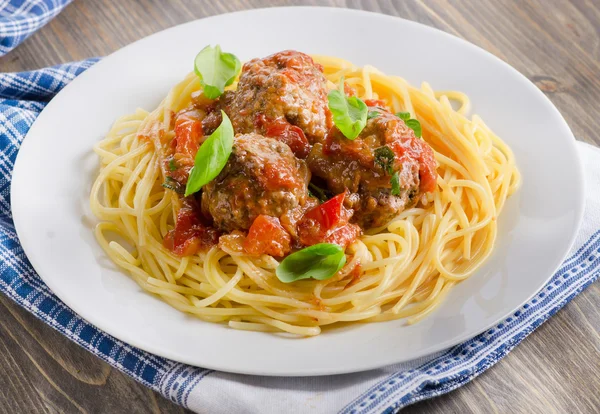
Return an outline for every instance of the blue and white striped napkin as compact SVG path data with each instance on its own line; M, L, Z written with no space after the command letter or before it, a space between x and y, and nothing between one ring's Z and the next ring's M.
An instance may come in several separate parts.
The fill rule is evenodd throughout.
M72 79L94 63L94 59L29 72L0 74L0 291L78 344L118 369L175 402L198 412L215 413L245 412L254 413L304 412L325 413L391 413L404 406L448 392L468 382L500 360L529 334L598 277L600 270L600 150L583 143L579 146L586 173L587 193L585 218L574 247L568 258L546 286L530 301L504 321L481 335L448 350L419 360L363 373L311 378L285 378L236 375L189 366L156 356L130 346L102 332L82 319L58 299L38 276L25 256L14 229L10 204L10 184L13 165L22 140L37 116L51 98Z
M17 46L34 32L43 26L61 11L66 6L73 0L0 0L0 58Z

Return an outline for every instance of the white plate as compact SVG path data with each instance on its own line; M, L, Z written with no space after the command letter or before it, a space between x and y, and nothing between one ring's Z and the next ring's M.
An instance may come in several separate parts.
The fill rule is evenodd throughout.
M480 333L514 311L544 285L568 252L583 214L583 176L572 133L558 111L542 93L521 74L487 52L453 36L419 24L383 15L339 9L315 8L271 8L228 14L191 22L142 39L109 56L80 76L53 99L32 127L17 157L11 193L15 225L28 258L48 286L71 308L100 329L128 343L158 355L194 365L231 372L287 376L344 373L370 369L412 359L450 347ZM523 177L523 187L508 202L499 220L499 235L494 255L478 273L451 291L444 304L427 319L410 327L399 321L348 326L308 339L290 339L270 334L237 331L221 325L202 322L172 308L142 290L107 259L91 234L95 221L88 208L88 194L99 164L91 146L102 138L116 118L142 107L152 111L173 85L192 69L193 56L206 45L217 43L243 60L287 49L342 57L360 65L371 64L389 74L397 74L417 85L426 80L436 89L457 89L471 96L475 111L513 148Z

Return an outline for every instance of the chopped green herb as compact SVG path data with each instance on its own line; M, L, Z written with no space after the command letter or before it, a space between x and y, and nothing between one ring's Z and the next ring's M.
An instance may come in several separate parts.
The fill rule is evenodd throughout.
M375 149L374 154L375 158L374 160L375 164L391 175L393 172L393 168L395 157L394 152L387 146L383 146Z
M400 193L399 173L400 172L396 172L392 175L391 180L391 184L392 188L391 189L391 194L399 197Z
M328 191L315 185L314 183L310 182L308 186L310 195L316 198L320 201L323 202L327 201L330 197L328 194Z
M169 162L168 166L170 171L174 171L178 168L176 163L174 159L171 159Z
M419 121L415 119L410 119L406 121L405 120L406 125L414 131L416 137L420 138L422 135L422 129Z
M162 185L163 187L171 190L174 191L179 194L183 194L184 193L184 189L182 185L177 181L172 178L167 176L165 179L165 181Z
M395 114L395 115L404 121L406 125L414 131L416 137L420 138L421 136L422 138L422 129L419 121L410 117L410 113L408 112L399 112Z
M395 115L404 121L406 121L410 119L410 113L408 112L399 112Z

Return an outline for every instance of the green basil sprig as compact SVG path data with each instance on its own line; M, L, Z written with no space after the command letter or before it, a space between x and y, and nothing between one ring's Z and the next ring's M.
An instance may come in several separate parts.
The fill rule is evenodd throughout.
M201 50L195 58L194 67L195 73L199 76L204 95L210 99L216 99L224 92L224 88L233 83L241 69L241 64L238 58L234 54L222 52L220 46L216 44L216 47L208 46Z
M319 243L296 252L286 257L279 265L276 270L276 274L279 280L285 283L290 283L299 280L311 278L319 280L325 280L330 278L342 268L346 262L346 258L343 248L337 244L323 243Z
M346 138L353 140L357 137L366 125L368 112L368 108L364 101L355 96L349 97L345 95L344 86L344 78L342 77L340 81L339 88L328 93L328 106L333 116L333 122Z
M422 128L419 121L415 119L410 118L410 113L408 112L400 112L395 114L397 116L403 120L407 126L413 130L415 134L415 136L419 138L422 137Z
M185 197L198 191L206 184L215 178L225 166L232 151L234 138L234 131L230 120L223 110L221 111L222 121L220 125L204 142L200 147L195 157L194 167L190 171L185 191Z

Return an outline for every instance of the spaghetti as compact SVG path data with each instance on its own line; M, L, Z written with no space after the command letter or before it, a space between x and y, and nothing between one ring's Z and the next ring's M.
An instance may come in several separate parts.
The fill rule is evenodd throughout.
M436 191L425 194L420 204L405 210L386 226L370 230L346 248L347 262L337 274L328 280L306 280L290 284L282 283L274 273L279 263L273 256L249 256L233 241L190 256L179 257L163 246L163 240L174 223L181 202L175 193L163 187L164 177L158 152L150 136L172 133L172 115L190 105L192 93L201 89L198 77L192 73L173 88L157 109L150 113L141 110L117 120L105 138L93 148L101 159L101 170L92 188L90 200L92 211L100 221L95 230L97 240L111 260L130 274L139 285L179 310L210 322L226 323L234 329L283 332L305 336L319 335L322 326L343 322L368 322L407 318L408 323L417 322L436 309L453 286L472 275L492 252L497 231L496 220L506 200L519 186L520 178L511 149L488 128L478 116L468 117L470 103L467 95L454 91L434 91L427 83L416 89L400 77L387 76L370 66L359 68L348 62L334 57L316 56L332 89L343 77L361 99L383 99L393 111L408 112L421 123L423 139L434 149L438 177ZM236 90L236 81L228 89Z

